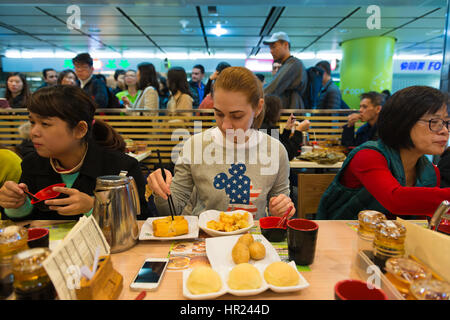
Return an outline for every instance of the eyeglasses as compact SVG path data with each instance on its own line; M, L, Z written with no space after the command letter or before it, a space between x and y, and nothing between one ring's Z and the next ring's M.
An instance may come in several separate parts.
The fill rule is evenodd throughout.
M427 120L423 119L419 119L419 121L428 122L429 124L429 129L433 132L437 132L441 131L444 126L446 127L449 132L450 130L450 121L448 121L440 119L433 119Z

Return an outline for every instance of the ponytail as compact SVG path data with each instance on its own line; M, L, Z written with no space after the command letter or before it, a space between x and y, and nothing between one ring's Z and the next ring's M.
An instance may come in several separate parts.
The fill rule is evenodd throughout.
M125 152L126 148L126 144L122 136L113 128L102 120L96 119L92 127L92 139L99 145L105 148L122 152Z

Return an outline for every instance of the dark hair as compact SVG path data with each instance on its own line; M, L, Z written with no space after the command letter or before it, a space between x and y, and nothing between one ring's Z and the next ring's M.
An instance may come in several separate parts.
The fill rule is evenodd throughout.
M59 85L61 85L63 79L70 73L72 73L75 77L76 81L78 81L78 79L74 71L70 69L66 69L66 70L61 71L58 76L57 83Z
M261 73L255 73L255 76L262 82L264 82L265 78L265 76Z
M323 69L328 75L331 75L331 67L329 62L324 60L319 62L316 65L316 67Z
M424 114L434 114L447 104L448 95L434 88L426 86L412 86L403 89L397 92L389 98L379 114L377 124L379 137L388 146L396 150L415 148L410 136L411 129Z
M280 115L282 107L282 103L281 99L277 96L271 95L269 95L264 97L264 104L265 116L263 122L263 123L269 125L267 126L272 127L276 126L280 118Z
M12 96L12 92L9 89L7 83L10 77L17 76L22 80L23 86L21 93L19 95L19 96L23 96L22 104L23 106L21 107L25 108L26 104L29 99L31 94L26 78L22 73L16 72L12 72L7 75L6 82L6 86L5 97L11 105Z
M219 73L225 69L226 68L231 67L231 65L229 63L225 62L221 62L217 65L216 70Z
M56 85L51 87L45 87L32 94L27 107L29 111L43 117L57 117L66 122L71 129L75 128L80 121L86 121L88 128L87 134L82 139L87 142L91 137L97 144L106 148L114 150L125 151L125 143L123 138L109 125L98 119L94 120L95 111L97 106L94 100L85 93L82 89L77 86Z
M200 70L203 75L205 73L205 69L203 65L199 64L197 64L193 66L193 70L195 68Z
M383 106L385 102L385 96L379 93L374 91L369 91L371 92L362 93L360 96L360 100L367 99L365 98L369 99L374 106L379 106L377 105Z
M158 93L159 95L159 85L155 68L153 64L147 62L143 62L138 65L138 69L140 73L140 78L137 84L137 89L140 90L145 90L148 86L152 86Z
M89 53L81 53L79 54L71 60L74 64L77 63L86 64L90 66L91 68L93 65L93 60L90 55Z
M387 89L384 90L380 93L384 94L386 99L390 97L391 96L391 92Z
M159 75L158 79L163 86L163 88L159 94L161 95L159 96L169 96L170 94L167 84L167 80L164 76L160 75Z
M44 70L43 68L42 75L43 73L43 77L45 80L47 76L47 72L51 71L55 71L55 72L57 71L52 68L45 68Z
M174 95L179 91L182 93L187 94L190 96L192 95L190 89L189 85L187 81L187 76L185 71L184 68L180 67L173 67L168 70L167 76L168 82L169 91L170 90L172 95Z
M114 74L114 78L116 82L117 81L120 74L121 75L126 73L125 70L121 69L117 69Z

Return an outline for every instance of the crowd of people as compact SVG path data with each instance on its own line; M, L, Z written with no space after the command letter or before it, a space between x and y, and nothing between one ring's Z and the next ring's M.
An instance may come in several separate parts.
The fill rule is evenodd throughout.
M5 98L11 108L28 108L30 125L20 129L26 132L18 156L4 148L0 150L0 160L8 170L0 170L0 205L9 219L72 219L76 216L92 214L96 177L103 175L114 175L125 169L136 180L142 208L140 218L169 214L167 198L171 194L177 212L181 213L195 193L192 215L210 209L226 211L244 207L258 219L268 214L280 217L288 211L291 218L296 212L295 195L289 161L299 155L304 131L309 129L310 121L297 122L293 113L278 132L281 109L300 109L310 107L305 99L308 82L308 71L301 60L291 55L289 37L283 32L277 32L265 41L274 59L272 81L266 84L264 77L244 68L221 62L204 84L205 69L200 63L193 66L190 81L183 67L170 67L166 76L158 73L152 63L141 62L135 70L117 70L113 76L115 87L109 87L104 76L94 74L93 59L88 53L82 53L73 58L74 70L64 70L58 74L54 69L43 69L44 84L31 95L25 76L19 73L8 74ZM317 219L355 219L358 211L372 209L385 213L392 218L398 215L431 216L441 202L450 197L450 176L429 161L425 155L443 155L438 166L450 167L450 153L445 153L449 135L447 96L438 90L424 86L414 86L400 90L391 96L389 92L368 92L361 95L359 112L350 114L342 133L342 144L351 150L334 180L323 195L317 214ZM167 110L169 115L192 115L192 109L213 109L216 126L190 138L185 142L173 172L165 170L165 180L160 168L144 177L137 160L125 155L125 140L105 122L93 119L97 108L124 108L132 110ZM329 61L322 61L313 66L320 76L316 109L345 109L339 89L332 81ZM201 144L203 154L210 146L212 142L216 160L231 151L246 149L246 157L235 163L194 163L193 146ZM66 186L54 190L66 194L65 198L45 201L52 211L44 213L32 205L25 191L34 193L47 186L63 181ZM278 169L264 172L265 160L258 150L265 149ZM157 210L153 212L145 197L146 184L152 190ZM228 130L245 132L245 141L228 140ZM357 122L364 122L355 132Z

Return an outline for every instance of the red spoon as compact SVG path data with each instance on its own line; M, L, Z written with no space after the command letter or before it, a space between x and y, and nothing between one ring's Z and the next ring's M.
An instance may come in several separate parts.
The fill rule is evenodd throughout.
M289 214L292 210L293 207L292 206L288 208L288 209L285 213L280 221L276 226L278 228L280 227L285 228L287 223L287 218Z

